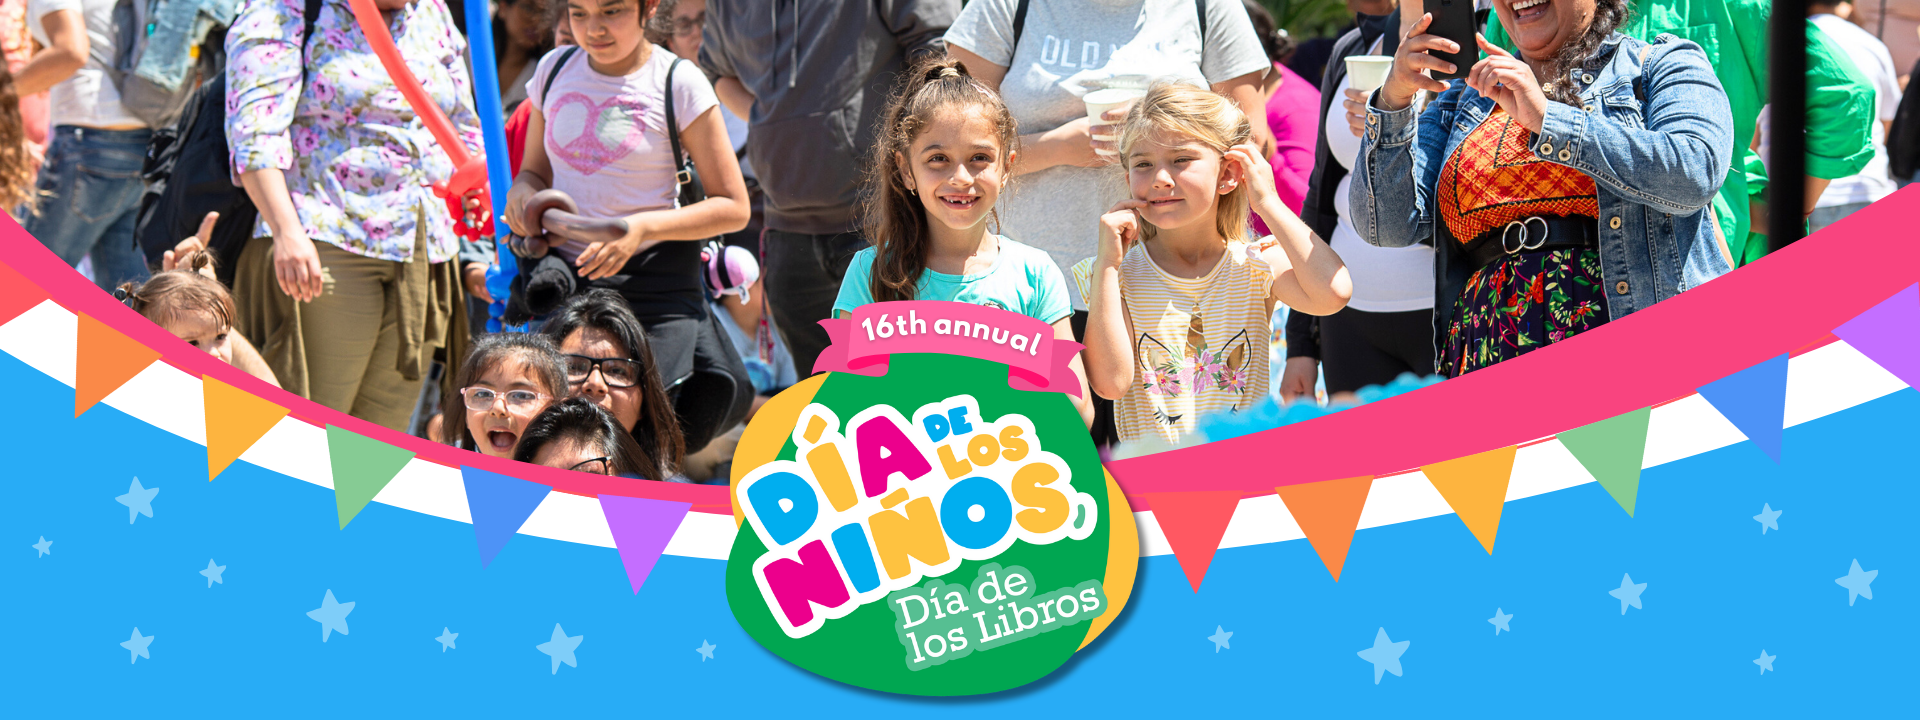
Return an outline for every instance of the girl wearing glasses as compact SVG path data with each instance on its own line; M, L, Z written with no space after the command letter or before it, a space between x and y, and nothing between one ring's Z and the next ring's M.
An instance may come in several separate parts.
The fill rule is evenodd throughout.
M443 443L497 457L511 458L530 421L557 398L566 396L565 372L558 353L546 337L527 334L499 334L480 337L456 375L455 390L464 409L464 422L443 422L440 433ZM442 403L449 414L456 406L452 397Z
M553 404L531 421L514 456L518 461L594 474L645 479L667 477L670 470L660 464L621 427L609 411L585 398L575 397Z
M622 297L611 290L597 289L575 297L544 324L541 332L557 346L563 359L568 395L585 399L606 410L661 468L660 473L643 477L668 478L680 467L685 451L684 432L652 360L653 356L647 334Z

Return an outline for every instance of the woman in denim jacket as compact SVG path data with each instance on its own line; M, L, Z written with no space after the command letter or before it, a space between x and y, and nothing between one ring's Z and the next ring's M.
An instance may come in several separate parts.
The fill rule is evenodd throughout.
M1708 207L1728 169L1734 141L1728 100L1699 45L1663 35L1652 46L1613 31L1627 17L1627 0L1494 0L1495 12L1521 51L1517 58L1479 39L1484 58L1451 84L1428 77L1421 70L1450 73L1454 65L1427 52L1456 52L1456 43L1425 32L1432 15L1419 16L1400 45L1391 75L1371 99L1351 194L1353 220L1369 243L1392 248L1425 242L1436 246L1435 342L1440 371L1452 377L1529 352L1664 300L1732 269ZM1412 103L1421 90L1439 93L1416 118Z

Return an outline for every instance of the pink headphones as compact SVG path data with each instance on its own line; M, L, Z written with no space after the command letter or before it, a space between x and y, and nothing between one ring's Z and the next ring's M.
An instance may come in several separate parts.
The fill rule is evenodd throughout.
M702 249L701 256L706 268L706 279L715 299L727 294L739 295L744 303L748 299L748 287L760 277L760 266L750 251L743 247L723 245L718 239L710 242Z

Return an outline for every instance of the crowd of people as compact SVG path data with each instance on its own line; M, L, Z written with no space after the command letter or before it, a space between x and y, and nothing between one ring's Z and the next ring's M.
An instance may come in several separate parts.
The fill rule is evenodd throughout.
M1907 77L1848 4L1816 0L1809 33L1808 197L1766 201L1765 0L1482 0L1473 48L1433 33L1422 0L1346 0L1354 18L1320 72L1303 76L1288 64L1293 41L1254 0L845 0L496 0L493 59L473 59L447 0L375 0L408 67L471 153L483 152L471 62L495 63L512 174L499 246L455 231L485 223L481 198L434 195L455 168L370 48L345 0L2 0L9 74L0 74L0 198L38 239L152 321L257 377L354 416L496 457L637 479L724 482L731 443L761 401L808 374L829 341L819 322L869 303L913 299L979 303L1037 318L1087 349L1070 364L1086 389L1074 403L1099 445L1149 438L1180 444L1201 416L1390 382L1401 374L1459 376L1565 340L1707 282L1766 253L1764 213L1800 210L1818 229L1895 189L1885 142ZM158 178L147 146L197 137L185 120L214 123L244 210L205 218L191 239L145 250L132 238ZM209 49L185 60L126 43L116 31L132 12L160 36ZM166 116L126 83L171 75L196 96ZM520 266L506 298L488 286L503 251ZM1357 57L1393 59L1383 82L1348 72ZM1273 354L1276 310L1285 309L1284 365ZM216 92L197 115L176 110Z

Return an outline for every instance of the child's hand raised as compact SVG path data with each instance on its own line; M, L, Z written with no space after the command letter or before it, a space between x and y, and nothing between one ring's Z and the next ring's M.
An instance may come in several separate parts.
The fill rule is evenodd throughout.
M1253 206L1257 209L1263 201L1278 198L1273 178L1273 168L1255 145L1248 143L1230 147L1225 154L1230 170L1222 181L1222 190L1230 190L1234 182L1245 183L1250 193Z
M162 262L162 271L169 271L179 269L196 269L182 266L182 261L187 259L192 252L208 252L211 235L221 215L217 212L209 212L204 218L195 236L183 240L172 249L163 251ZM209 262L196 270L208 277L217 277Z
M1148 206L1146 202L1129 198L1118 203L1100 218L1100 236L1097 249L1099 262L1117 265L1134 244L1141 239L1140 219L1137 211Z

